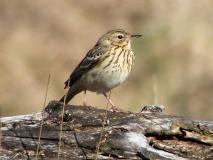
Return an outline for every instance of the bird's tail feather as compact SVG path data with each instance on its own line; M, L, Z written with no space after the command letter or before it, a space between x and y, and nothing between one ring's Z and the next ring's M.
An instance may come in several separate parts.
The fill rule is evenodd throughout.
M71 86L67 92L59 101L66 104L71 100L74 96L82 91L82 89L78 89L81 87L77 87L74 85L72 86Z

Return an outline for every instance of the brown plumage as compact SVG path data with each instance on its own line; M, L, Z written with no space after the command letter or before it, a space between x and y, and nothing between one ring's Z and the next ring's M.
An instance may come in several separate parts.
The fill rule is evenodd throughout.
M131 70L132 66L134 62L134 54L131 48L131 42L132 38L136 37L140 37L142 35L133 35L121 29L116 29L118 30L113 30L109 31L102 36L100 38L96 44L86 55L80 63L74 70L67 81L65 83L65 88L69 88L68 92L60 100L61 102L65 102L66 105L74 96L82 91L88 90L94 92L100 93L104 95L108 99L110 103L114 106L111 100L107 97L106 93L124 81L128 76Z

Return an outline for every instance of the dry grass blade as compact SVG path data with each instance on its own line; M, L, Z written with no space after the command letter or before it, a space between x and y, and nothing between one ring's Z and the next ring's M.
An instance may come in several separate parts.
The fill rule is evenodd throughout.
M0 152L1 154L2 148L2 141L1 143L2 137L2 132L0 128ZM1 104L0 106L0 118L2 117ZM1 129L2 127L2 123L0 119L0 127Z
M67 97L67 93L69 92L66 92L63 103L63 105L61 113L61 119L60 130L59 139L58 154L58 160L60 159L61 145L62 136L63 124L64 117L65 105L67 104L65 104ZM70 85L70 81L69 79L68 86Z
M100 147L102 143L103 137L103 132L105 125L107 121L107 114L109 103L109 101L107 101L106 110L103 123L102 122L102 127L100 137L100 139L96 147L96 155L95 160L99 159L98 158ZM110 99L111 96L111 92L110 90L109 97Z
M41 123L39 131L39 136L37 137L39 137L36 151L36 160L38 159L38 157L40 145L41 136L43 124L43 117L41 120ZM50 73L48 76L48 79L46 87L44 99L43 108L44 109L46 105L47 96L48 94L49 87L51 75Z
M154 74L152 75L152 79L153 85L152 86L153 94L153 98L154 104L157 104L159 100L158 93L157 79L156 75Z

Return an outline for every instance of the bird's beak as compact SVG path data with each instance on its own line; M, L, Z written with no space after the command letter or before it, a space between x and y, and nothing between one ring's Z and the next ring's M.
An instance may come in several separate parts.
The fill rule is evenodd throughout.
M136 35L131 35L131 38L138 38L142 36L141 34L134 34Z

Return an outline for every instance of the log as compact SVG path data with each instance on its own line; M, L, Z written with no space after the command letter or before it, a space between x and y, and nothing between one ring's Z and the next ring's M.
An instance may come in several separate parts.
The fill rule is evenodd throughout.
M4 160L13 159L69 159L146 159L164 159L168 160L181 159L213 159L213 122L209 121L204 121L192 120L184 117L168 115L162 113L163 106L145 106L140 113L136 113L114 112L89 106L74 106L69 105L65 106L63 117L63 129L60 131L63 104L57 101L51 101L43 112L29 115L25 115L1 118L1 150L0 159ZM39 135L42 123L42 128L40 136ZM60 151L59 148L59 140L60 142Z

